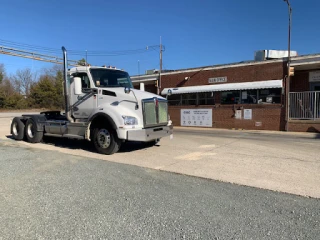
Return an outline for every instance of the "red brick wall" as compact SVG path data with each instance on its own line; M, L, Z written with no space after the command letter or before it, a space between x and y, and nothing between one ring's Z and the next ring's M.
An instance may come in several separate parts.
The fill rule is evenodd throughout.
M244 82L258 81L269 80L274 80L283 79L284 73L284 65L281 61L280 63L272 63L255 65L247 66L235 67L220 69L203 71L172 74L162 76L161 85L162 89L165 88L180 87L202 85L208 85L208 78L218 77L222 77L227 76L227 83ZM190 77L189 81L184 81L185 77ZM222 82L217 84L223 84Z
M291 82L290 91L293 92L297 92L310 91L309 75L309 71L295 71L295 76L291 77ZM289 126L288 129L289 131L298 132L320 132L320 122L315 122L311 120L309 121L301 121L297 120L299 121L293 121L289 122Z
M309 72L305 71L296 71L295 74L295 76L291 77L291 82L290 91L292 92L296 92L309 91Z
M157 89L154 84L150 84L146 85L145 83L145 91L152 93L156 93L155 94L157 93ZM140 85L135 85L134 88L136 89L140 89Z
M250 129L273 130L284 130L285 122L284 123L285 109L280 105L235 105L236 109L240 107L252 109L253 113L253 120L239 120L234 118L234 109L233 105L219 105L220 101L220 93L215 94L216 106L169 106L169 112L175 126L180 126L180 109L199 108L213 108L213 128L237 128ZM280 62L278 63L269 63L256 65L236 67L212 70L171 74L167 75L162 75L161 88L167 88L180 87L202 85L208 85L208 78L218 77L222 77L226 76L229 83L245 82L283 79L286 71L285 63ZM153 83L152 85L145 85L146 91L156 93L156 89ZM255 126L255 122L261 122L263 126ZM184 81L185 77L190 77L189 81ZM216 83L220 85L224 83Z
M239 128L251 130L274 130L278 131L284 129L283 114L283 108L279 105L239 105L235 105L235 109L245 108L252 109L252 120L237 119L233 118L235 113L233 105L227 106L214 107L202 106L197 107L193 106L169 106L169 113L174 126L180 126L180 109L211 108L213 113L212 120L212 124L213 128L224 128L228 129L233 128ZM263 124L260 126L255 126L255 122L260 122ZM242 116L243 118L243 111Z
M296 132L315 132L320 133L320 122L316 122L310 121L309 123L305 122L301 122L297 121L298 122L290 122L289 125L289 131Z

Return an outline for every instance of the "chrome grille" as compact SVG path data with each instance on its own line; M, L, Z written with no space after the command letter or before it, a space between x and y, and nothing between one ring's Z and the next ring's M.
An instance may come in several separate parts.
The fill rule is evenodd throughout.
M156 111L155 103L153 102L146 102L144 106L144 112L145 124L148 125L152 125L157 124L157 120Z
M158 113L159 123L167 123L168 121L168 106L167 102L159 102L158 107Z
M153 98L149 99L144 99L142 102L143 108L144 126L147 127L151 127L161 125L166 125L168 122L168 105L166 100L165 100Z

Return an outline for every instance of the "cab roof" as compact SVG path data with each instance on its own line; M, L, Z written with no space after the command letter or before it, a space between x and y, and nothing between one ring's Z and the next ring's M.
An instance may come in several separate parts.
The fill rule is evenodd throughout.
M113 68L109 67L101 66L78 66L76 67L71 68L70 67L69 72L84 72L90 69L103 69L114 70L126 72L122 69Z

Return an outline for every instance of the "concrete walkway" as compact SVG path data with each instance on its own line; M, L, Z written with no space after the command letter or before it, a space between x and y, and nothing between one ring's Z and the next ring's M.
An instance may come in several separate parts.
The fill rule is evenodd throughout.
M279 131L259 130L239 130L229 129L209 128L188 127L175 127L174 129L181 132L189 131L187 132L197 131L201 131L214 134L215 133L220 133L227 134L231 133L234 134L239 134L243 133L257 135L274 136L278 136L292 138L304 138L315 139L320 138L320 133L308 132L291 132Z

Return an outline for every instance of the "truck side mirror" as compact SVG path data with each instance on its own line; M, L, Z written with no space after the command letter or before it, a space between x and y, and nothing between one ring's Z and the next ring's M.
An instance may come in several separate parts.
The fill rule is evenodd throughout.
M131 89L129 87L125 87L124 90L125 93L128 94L130 93Z
M82 93L82 87L81 78L79 77L75 77L73 78L74 84L74 91L75 95L81 95Z

